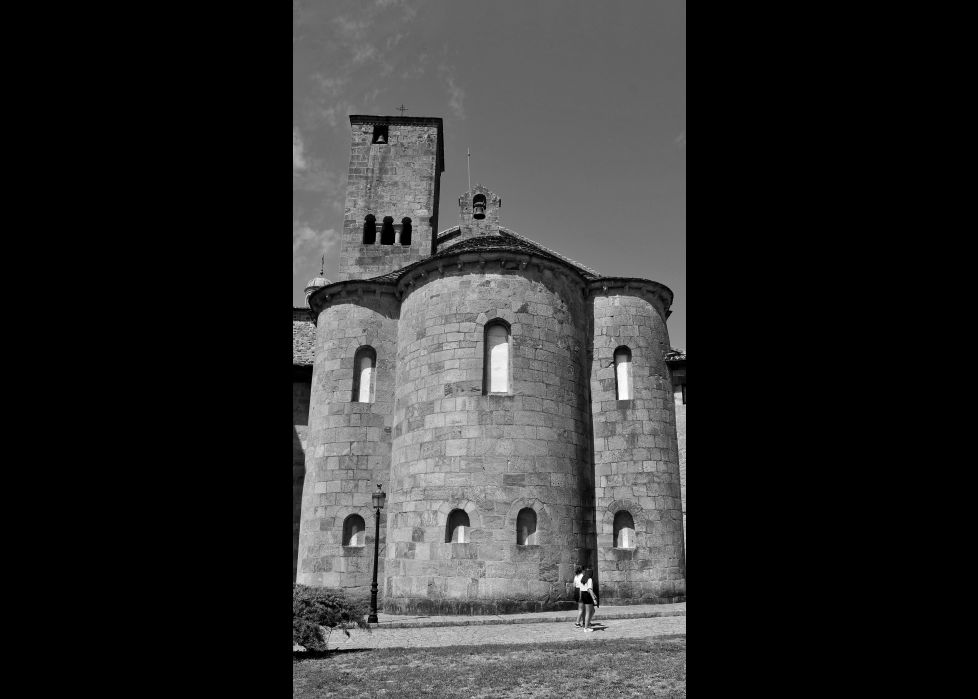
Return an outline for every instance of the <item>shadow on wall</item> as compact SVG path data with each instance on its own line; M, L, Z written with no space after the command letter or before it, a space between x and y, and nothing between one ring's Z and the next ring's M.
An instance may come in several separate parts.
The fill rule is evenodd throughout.
M578 563L583 569L592 568L592 573L594 590L600 600L602 594L600 588L601 571L597 554L597 523L596 502L594 494L595 482L594 468L595 460L594 442L593 438L588 440L588 450L589 462L584 465L580 474L581 484L580 491L582 500L581 504L582 520L581 543L582 547L578 552ZM588 432L593 436L593 429L591 403L591 392L589 387L586 391L586 414L588 422ZM586 380L590 386L592 368L589 362L584 364L587 368Z
M299 537L301 517L301 507L302 493L305 476L304 455L301 439L295 424L293 430L293 582L296 582L299 544Z
M294 367L293 366L293 582L295 582L297 574L302 495L305 477L305 454L303 446L308 428L310 403L309 399L311 388L311 367Z

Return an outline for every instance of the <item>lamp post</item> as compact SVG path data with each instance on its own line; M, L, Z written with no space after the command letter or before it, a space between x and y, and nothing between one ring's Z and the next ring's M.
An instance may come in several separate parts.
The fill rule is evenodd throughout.
M371 590L371 596L372 600L371 613L368 619L368 623L378 624L377 609L378 577L379 547L380 515L386 500L386 495L382 490L381 484L378 484L378 491L372 495L373 505L376 515L375 544L375 549L373 579Z

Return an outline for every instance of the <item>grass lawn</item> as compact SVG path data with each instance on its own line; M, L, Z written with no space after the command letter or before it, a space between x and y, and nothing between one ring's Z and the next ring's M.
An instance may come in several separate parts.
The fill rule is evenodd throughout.
M650 641L620 639L594 643L589 641L528 645L496 645L411 649L393 649L339 652L308 659L293 659L293 699L332 697L453 697L497 699L523 697L566 699L577 697L686 697L686 640Z

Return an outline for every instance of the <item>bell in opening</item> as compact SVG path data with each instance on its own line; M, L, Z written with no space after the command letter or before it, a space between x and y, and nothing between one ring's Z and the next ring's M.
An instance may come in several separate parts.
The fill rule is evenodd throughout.
M386 125L375 125L372 141L373 144L387 144L389 139L389 127Z
M486 217L486 213L487 201L485 195L479 194L473 198L473 210L474 214L473 218L477 220L484 220Z

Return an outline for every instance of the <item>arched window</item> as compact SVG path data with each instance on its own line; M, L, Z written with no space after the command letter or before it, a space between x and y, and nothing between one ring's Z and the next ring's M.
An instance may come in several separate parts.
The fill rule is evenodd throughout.
M632 353L628 347L621 346L615 351L614 362L616 371L617 399L621 401L634 399L633 398Z
M395 244L396 234L394 227L394 220L392 216L388 216L383 219L383 223L381 233L381 245L386 246L392 246Z
M365 521L360 515L354 514L347 517L344 522L343 533L343 545L349 547L361 547L365 546Z
M507 394L510 390L510 328L504 321L494 321L486 326L485 335L485 394Z
M412 234L413 230L412 225L412 219L407 217L402 220L402 228L400 238L400 245L407 247L412 245Z
M614 547L620 549L634 549L637 545L635 528L633 519L630 513L626 511L620 511L615 515L614 522Z
M525 508L518 513L517 522L517 545L524 546L536 545L537 541L537 516L533 509Z
M367 403L373 403L375 395L376 367L377 356L375 350L370 346L359 348L355 356L352 402Z
M363 234L363 245L375 245L377 236L376 219L375 215L369 214L365 219Z
M462 510L455 510L450 513L446 528L446 543L469 543L469 537L470 521L467 513Z

